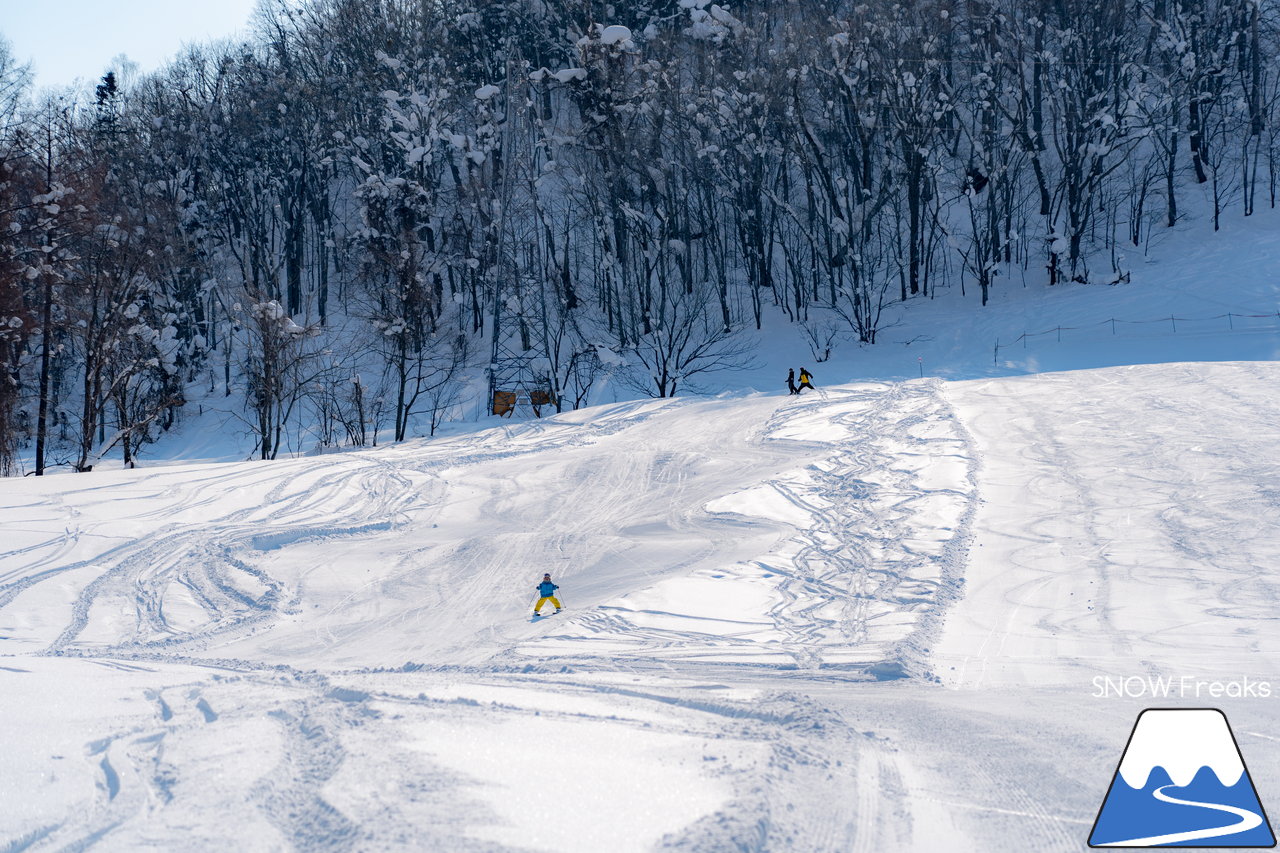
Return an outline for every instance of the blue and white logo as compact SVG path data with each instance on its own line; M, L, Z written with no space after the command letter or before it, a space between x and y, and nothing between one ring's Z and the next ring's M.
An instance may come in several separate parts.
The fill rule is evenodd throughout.
M1140 713L1089 838L1089 847L1274 847L1277 843L1224 713L1216 709L1148 709Z

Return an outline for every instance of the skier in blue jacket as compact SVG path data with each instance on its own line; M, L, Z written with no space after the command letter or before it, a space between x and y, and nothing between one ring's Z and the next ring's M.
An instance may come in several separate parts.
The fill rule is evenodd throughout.
M556 607L555 613L561 612L561 604L554 594L559 587L552 582L550 574L546 573L542 582L537 587L540 597L535 606L534 611L535 616L540 615L539 610L548 601Z

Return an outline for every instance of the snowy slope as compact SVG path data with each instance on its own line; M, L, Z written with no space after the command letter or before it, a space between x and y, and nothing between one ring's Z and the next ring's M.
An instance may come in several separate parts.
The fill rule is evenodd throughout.
M498 843L547 849L646 849L673 832L720 838L716 822L748 820L737 802L772 772L777 732L835 726L834 713L800 694L775 695L771 675L836 665L843 682L925 666L915 639L936 627L937 604L956 580L952 548L972 497L964 448L936 384L839 389L795 401L775 397L631 404L451 440L269 465L196 466L17 482L3 510L21 532L4 555L2 637L17 682L5 706L8 754L21 769L6 792L5 830L16 850L102 839L108 847L177 843L193 817L254 812L225 830L248 848L350 846ZM782 816L743 830L809 847L816 832L851 839L854 799L834 815ZM551 623L527 623L533 585L544 568L556 573L570 610ZM827 774L825 759L770 784L764 809L781 790L798 805ZM48 706L70 705L67 688L90 695L97 712L47 719ZM41 785L50 752L76 763L69 779ZM849 524L883 526L863 544L841 542ZM746 664L752 668L724 684L719 673Z
M1094 675L1187 675L1280 680L1275 643L1275 518L1276 364L1165 365L974 381L857 384L798 399L774 396L632 403L431 442L269 464L198 465L8 482L2 501L7 533L0 556L0 747L9 770L0 782L0 849L461 849L1075 850L1080 848L1142 699L1094 698ZM1226 705L1264 802L1280 783L1275 702L1241 698ZM557 577L568 609L550 620L527 622L534 584L545 570Z
M1273 626L1280 613L1280 469L1279 366L1273 363L1150 365L950 385L947 394L986 450L978 533L968 566L966 599L951 612L937 656L943 677L963 685L1078 683L1098 674L1210 677L1256 675L1280 679L1280 635Z

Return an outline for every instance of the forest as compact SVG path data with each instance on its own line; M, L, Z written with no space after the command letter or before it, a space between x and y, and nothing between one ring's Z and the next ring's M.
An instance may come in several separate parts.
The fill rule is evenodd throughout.
M0 41L0 474L40 474L57 466L85 472L113 452L131 466L152 440L179 424L193 395L234 399L257 458L273 459L299 431L321 446L360 446L430 433L461 410L502 411L522 401L559 411L583 406L606 374L641 395L673 396L747 360L769 314L797 325L820 363L838 345L875 345L886 306L950 291L973 313L1014 279L1053 288L1124 284L1129 258L1188 215L1191 198L1210 200L1198 228L1227 228L1225 214L1275 206L1280 182L1280 5L1276 0L940 0L902 2L639 0L263 0L248 40L192 46L155 74L112 68L82 92L33 92L29 72Z

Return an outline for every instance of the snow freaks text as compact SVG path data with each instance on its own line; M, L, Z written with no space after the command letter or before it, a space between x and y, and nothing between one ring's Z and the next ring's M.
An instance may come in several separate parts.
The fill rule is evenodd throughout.
M1105 676L1099 675L1092 678L1093 698L1155 698L1159 699L1176 698L1216 699L1223 698L1270 698L1273 694L1270 682L1252 679L1246 676L1231 680L1215 680L1184 676Z

